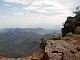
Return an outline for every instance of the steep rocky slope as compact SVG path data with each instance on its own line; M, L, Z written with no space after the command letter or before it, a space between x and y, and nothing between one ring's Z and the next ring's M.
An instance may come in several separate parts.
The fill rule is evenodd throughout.
M79 46L75 45L74 45L71 43L65 42L67 41L59 40L56 41L50 40L46 42L45 53L47 53L49 58L47 59L52 60L80 60L80 53Z
M45 44L44 49L33 53L33 55L29 57L20 58L14 59L16 58L12 58L0 57L0 60L80 60L80 34L79 36L80 32L80 11L77 11L77 14L73 17L68 17L64 24L64 27L62 29L62 36L66 36L64 37L63 38L59 40L60 39L55 40L57 39L49 40L45 40ZM65 35L70 32L71 32L72 32L72 35L68 36ZM79 29L77 31L78 35L74 35L76 34L76 30L77 26Z
M41 50L33 53L33 55L28 57L20 58L14 59L16 58L10 58L0 57L1 60L80 60L80 44L79 46L80 42L77 41L80 40L80 36L76 36L78 35L72 37L70 37L74 39L70 40L65 40L65 36L64 38L61 39L63 40L47 40L46 43L45 50ZM77 39L76 41L74 40ZM73 42L74 42L74 43L73 44ZM77 44L74 44L75 43Z
M63 25L62 32L62 36L65 36L67 33L72 32L74 34L76 34L76 31L75 31L78 26L80 28L80 10L79 6L75 8L77 8L73 13L76 15L73 17L67 17L67 19ZM80 34L80 29L79 29L78 33Z
M75 30L78 26L80 26L80 22L75 19L75 17L67 17L67 20L65 21L65 23L64 23L64 27L62 28L62 36L65 36L67 33L72 32L74 34L75 33ZM75 20L74 19L75 19Z

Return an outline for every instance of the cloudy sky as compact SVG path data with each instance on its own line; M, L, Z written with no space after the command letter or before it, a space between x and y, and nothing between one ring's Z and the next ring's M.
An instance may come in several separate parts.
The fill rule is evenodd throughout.
M72 12L76 6L80 6L80 0L0 0L0 28L18 28L16 27L21 28L35 28L37 27L48 28L61 27L64 22L65 21L67 16L69 16L73 15Z

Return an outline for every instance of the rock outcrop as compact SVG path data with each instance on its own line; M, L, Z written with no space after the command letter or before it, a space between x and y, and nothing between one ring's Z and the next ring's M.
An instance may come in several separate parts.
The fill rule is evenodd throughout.
M80 46L78 45L73 45L72 43L64 41L65 40L47 40L46 43L45 50L41 50L34 53L33 54L33 55L29 57L20 58L14 59L16 58L10 58L0 57L0 60L80 60Z
M78 47L79 46L75 47L72 43L68 43L65 41L59 40L55 41L51 40L48 40L46 43L45 52L48 56L48 60L80 60L80 51L77 49Z
M76 21L78 20L74 17L67 17L67 19L64 24L64 27L62 29L62 36L65 36L67 33L72 32L74 35L75 32L75 28L79 26L80 26L80 21ZM80 18L79 17L79 19L80 19Z
M34 60L38 60L42 59L45 54L45 51L43 50L39 50L41 51L38 51L34 53L33 54L32 59Z

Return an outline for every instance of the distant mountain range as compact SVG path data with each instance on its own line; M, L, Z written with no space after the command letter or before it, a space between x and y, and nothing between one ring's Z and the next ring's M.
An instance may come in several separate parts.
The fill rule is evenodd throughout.
M28 28L24 29L20 28L8 28L0 30L0 56L10 57L14 57L15 58L28 56L32 55L33 52L40 50L39 45L41 41L41 38L49 39L53 34L57 34L61 35L60 31L56 30L57 31L51 30L47 30L40 28L32 29L34 28Z
M44 34L42 35L52 33L55 31L59 33L61 33L59 29L55 29L53 30L49 29L37 28L24 28L26 29L20 28L3 28L5 29L0 29L0 32L6 32L11 31L15 31L28 32L32 32L40 34Z

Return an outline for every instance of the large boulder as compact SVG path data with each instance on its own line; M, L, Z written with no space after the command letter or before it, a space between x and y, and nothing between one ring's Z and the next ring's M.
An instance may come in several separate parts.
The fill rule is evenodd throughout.
M47 40L46 42L45 53L48 54L49 60L77 60L75 55L76 49L75 49L73 44L65 42L66 41L59 40L53 41L55 40ZM76 55L77 55L77 54L76 53ZM78 55L79 55L79 54L78 53Z

